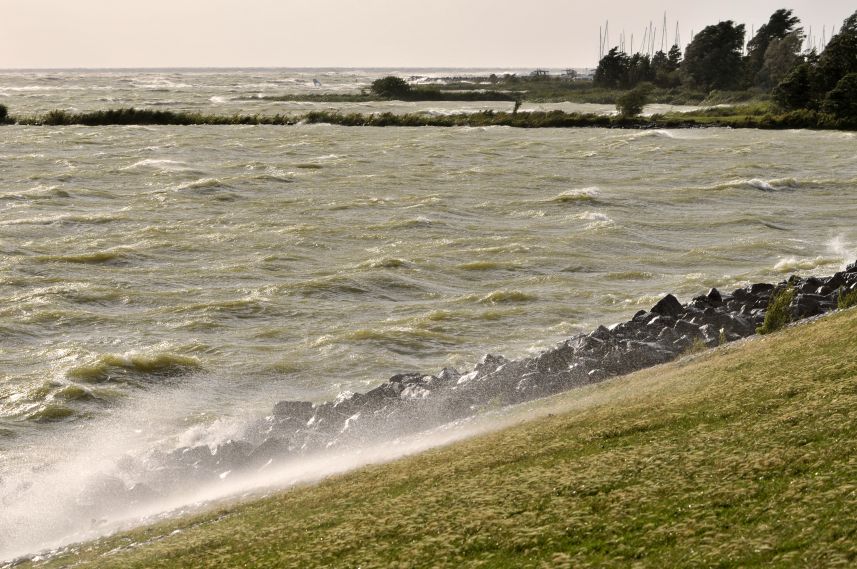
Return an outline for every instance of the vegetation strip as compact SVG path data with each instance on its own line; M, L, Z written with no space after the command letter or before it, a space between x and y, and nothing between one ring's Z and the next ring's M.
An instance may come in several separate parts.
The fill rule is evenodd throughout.
M623 567L633 564L647 567L852 566L857 560L857 464L857 361L851 356L857 331L857 313L851 310L811 323L558 396L548 404L554 414L507 430L383 466L372 467L274 497L189 518L173 520L77 547L56 558L22 567L302 567Z
M174 125L270 125L329 124L344 126L398 127L482 127L501 126L521 128L570 128L579 127L645 129L718 127L768 129L792 129L857 130L857 121L837 118L817 111L803 110L774 114L764 107L744 106L733 110L720 108L706 109L691 113L673 113L648 117L567 113L562 111L504 112L487 111L439 116L417 113L402 114L384 113L369 114L317 111L299 115L280 114L272 115L216 115L184 112L128 108L80 113L53 111L39 117L7 117L6 124L46 126Z

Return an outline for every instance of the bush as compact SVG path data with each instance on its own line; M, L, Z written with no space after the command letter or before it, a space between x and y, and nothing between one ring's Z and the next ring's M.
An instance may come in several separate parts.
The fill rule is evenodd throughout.
M824 111L841 119L852 120L857 120L857 73L851 73L842 78L837 84L835 88L827 94L823 106Z
M846 293L844 287L840 288L838 298L838 308L842 310L856 306L857 306L857 288Z
M625 93L618 98L616 105L617 109L623 117L633 117L639 115L643 110L648 101L648 97L651 90L650 86L642 84Z
M411 88L406 81L398 77L392 76L389 76L373 81L371 89L377 96L390 99L402 99L407 97L411 93Z
M758 327L756 331L759 334L767 334L772 333L782 328L791 321L791 311L790 306L795 297L796 291L792 286L773 293L770 300L765 314L765 318L762 326Z

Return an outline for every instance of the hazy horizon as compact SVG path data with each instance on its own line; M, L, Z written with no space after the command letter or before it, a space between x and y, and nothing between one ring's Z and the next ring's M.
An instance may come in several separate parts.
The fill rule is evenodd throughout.
M510 0L460 2L441 0L429 3L412 0L368 0L354 5L332 0L248 0L239 4L233 0L124 2L120 7L105 0L82 0L72 3L59 0L10 0L5 7L6 30L0 37L0 68L8 69L321 68L403 69L428 68L593 68L598 60L599 29L609 20L610 44L615 45L624 29L628 49L632 34L637 48L649 23L661 29L666 10L667 35L659 34L655 46L674 43L677 24L682 45L705 26L728 18L747 25L748 35L778 9L789 6L818 39L830 32L855 10L851 2L836 0L822 3L803 0L787 3L766 0L754 2L727 0L714 5L692 5L674 0L643 2L619 0L595 10L580 1L534 0L523 9Z

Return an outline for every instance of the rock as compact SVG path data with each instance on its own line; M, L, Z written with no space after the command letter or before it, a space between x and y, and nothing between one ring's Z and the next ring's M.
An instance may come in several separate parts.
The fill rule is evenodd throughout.
M708 292L706 296L709 302L717 305L721 304L723 301L722 295L720 293L716 288L711 288Z
M309 402L291 401L280 401L274 405L273 412L274 416L278 418L294 417L301 418L305 417L307 419L311 416L312 412L313 404Z
M775 285L767 283L759 283L751 285L750 290L750 294L753 296L768 296L776 289Z
M684 308L678 300L672 294L668 294L655 305L651 310L651 312L664 316L676 318L683 312Z
M857 273L857 262L855 262L848 265L845 271L847 273Z

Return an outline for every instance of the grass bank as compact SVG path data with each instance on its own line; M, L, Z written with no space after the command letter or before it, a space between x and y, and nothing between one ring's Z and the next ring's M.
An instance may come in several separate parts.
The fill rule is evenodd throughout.
M372 467L259 501L148 527L78 547L75 552L36 566L159 567L540 567L635 566L654 567L853 566L857 561L857 368L857 311L851 310L750 341L733 344L670 364L568 393L542 403L543 417L501 431L386 465Z
M300 115L277 114L273 115L220 115L128 108L78 113L57 110L37 117L11 117L9 122L20 125L45 126L171 125L286 125L323 123L343 126L404 127L430 126L435 127L474 127L505 126L517 128L579 128L584 127L633 129L726 127L731 128L857 130L857 124L835 119L829 115L812 111L798 111L776 114L765 103L726 108L703 109L692 113L673 113L648 117L631 117L568 113L559 110L546 112L508 112L484 111L475 113L438 116L421 113L400 114L386 113L363 114L315 111Z

